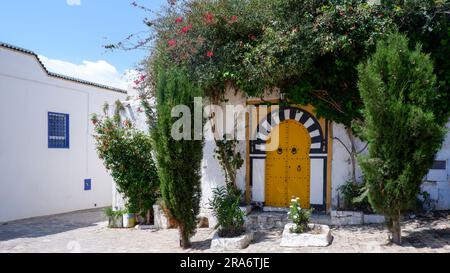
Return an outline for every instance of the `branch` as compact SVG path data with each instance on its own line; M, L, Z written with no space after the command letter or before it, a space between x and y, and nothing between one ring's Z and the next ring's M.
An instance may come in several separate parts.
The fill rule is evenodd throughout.
M365 145L360 151L356 152L356 154L360 154L361 153L365 150L366 150L367 146L368 148L368 143L367 141Z
M340 138L336 137L333 137L333 140L336 140L340 142L349 154L351 157L352 153Z
M327 91L325 90L313 90L313 93L315 97L329 104L336 110L341 113L345 113L344 112L341 107L337 102L330 98ZM329 99L326 99L326 97L329 97Z

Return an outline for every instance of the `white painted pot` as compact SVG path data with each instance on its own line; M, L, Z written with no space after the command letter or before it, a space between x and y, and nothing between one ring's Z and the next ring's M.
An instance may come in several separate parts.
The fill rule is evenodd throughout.
M134 214L124 214L123 217L123 227L126 228L133 228L136 224L136 219Z

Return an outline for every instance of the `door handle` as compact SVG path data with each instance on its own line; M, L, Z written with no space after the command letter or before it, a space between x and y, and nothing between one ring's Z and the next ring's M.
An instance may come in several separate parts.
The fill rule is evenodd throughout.
M300 172L301 172L301 166L299 164L297 167L297 171Z

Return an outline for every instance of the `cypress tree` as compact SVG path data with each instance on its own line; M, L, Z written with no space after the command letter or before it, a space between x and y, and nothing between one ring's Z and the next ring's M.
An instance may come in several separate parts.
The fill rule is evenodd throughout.
M417 45L413 50L408 47L408 40L404 35L393 33L377 44L376 52L366 63L359 65L359 89L365 105L363 111L365 122L362 128L363 135L369 144L369 155L358 158L369 190L369 200L376 211L385 215L387 219L388 227L392 235L391 240L397 244L401 244L401 218L403 213L410 208L420 190L423 178L427 173L442 142L445 134L445 126L438 120L444 120L434 106L438 104L438 92L436 86L436 77L433 72L433 64L428 55L421 53L421 46Z
M171 135L172 127L176 119L171 116L173 107L179 105L185 105L189 107L191 113L191 120L194 125L194 98L201 95L200 89L190 83L182 70L177 68L164 68L156 66L154 75L156 76L157 120L157 124L152 133L154 148L157 154L158 172L160 179L162 197L165 205L178 225L180 237L180 247L185 248L190 247L190 238L194 235L197 223L197 216L200 209L201 187L201 163L203 156L203 140L194 140L193 134L191 140L175 140Z

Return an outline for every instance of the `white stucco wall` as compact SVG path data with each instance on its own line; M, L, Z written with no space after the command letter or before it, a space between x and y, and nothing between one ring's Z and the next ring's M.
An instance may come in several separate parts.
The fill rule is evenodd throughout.
M213 189L225 185L225 176L223 170L215 156L216 145L214 140L206 140L203 151L204 156L202 163L202 191L201 212L211 218L209 206L209 201L213 196ZM243 165L237 174L236 182L239 189L244 193L246 189L246 178L245 174L246 168L246 141L239 141L238 148L244 161ZM235 92L233 88L228 88L225 95L228 100L220 105L223 112L225 114L227 105L231 106L234 105L243 105L245 108L246 98L242 92ZM225 134L231 134L233 130L232 119L224 118L225 126ZM245 120L245 112L238 112L236 118L238 120ZM205 126L205 136L211 133L211 127L209 122ZM207 101L204 105L208 105Z
M100 112L105 101L112 103L118 99L124 100L127 95L106 89L48 76L34 56L0 47L0 125L0 222L106 206L111 205L112 180L98 158L94 145L92 125L90 119L90 114ZM70 115L70 149L48 149L47 112L58 112ZM84 179L92 179L92 191L84 191Z
M450 131L446 137L441 149L437 154L435 159L446 161L446 170L431 170L424 179L425 181L421 189L430 193L430 198L432 199L437 210L446 210L450 209L450 181L449 177L450 173ZM334 139L333 141L332 174L332 207L335 208L338 206L338 188L351 178L351 163L350 156L343 146L338 140ZM347 147L350 147L350 142L344 126L340 124L333 123L333 137L341 139ZM359 183L362 181L362 174L359 166L357 163L356 170L356 177ZM362 150L366 145L358 139L355 140L357 151ZM447 126L450 130L450 121ZM365 149L363 153L367 153L367 149Z
M347 181L351 179L352 175L352 165L350 155L347 151L343 145L338 139L340 139L345 145L349 150L351 146L350 140L347 133L345 128L342 124L332 123L332 133L331 137L333 137L332 146L332 172L331 176L332 186L332 208L336 208L339 203L339 187L343 185ZM355 144L357 151L362 151L365 147L365 143L361 142L359 139L355 138ZM358 182L362 182L362 174L358 164L356 167L356 178ZM367 148L363 152L367 152Z
M425 183L423 184L422 189L430 194L430 198L436 203L434 205L437 210L446 210L450 209L450 121L446 126L449 132L448 132L445 140L440 150L436 156L436 160L446 161L446 165L444 170L430 170L425 179Z

